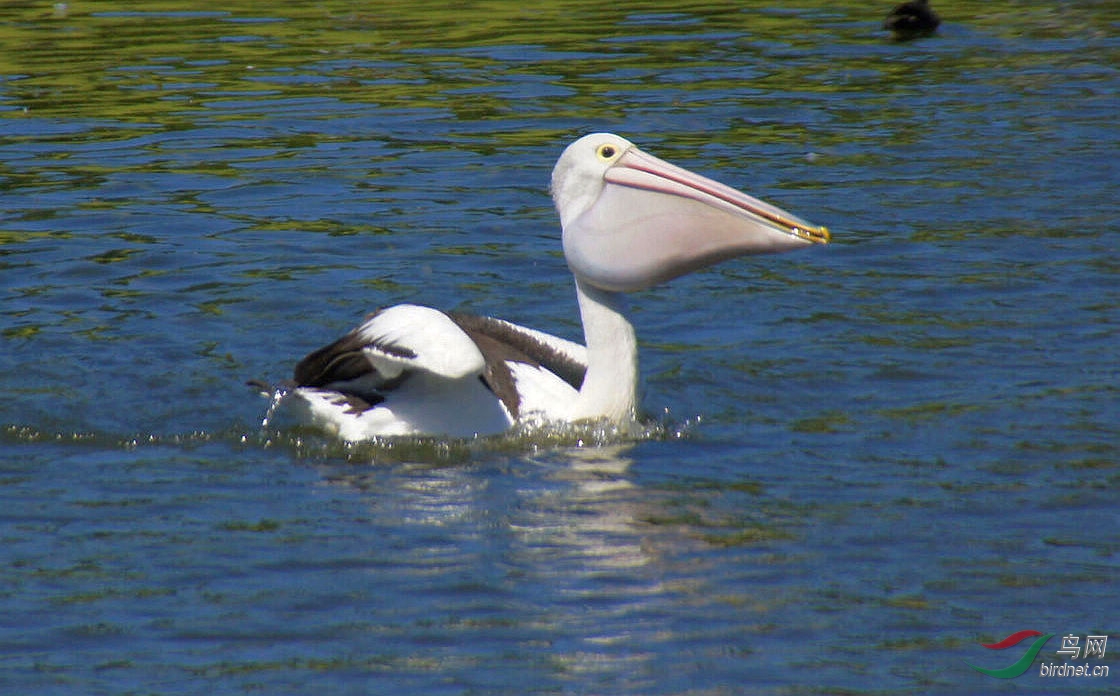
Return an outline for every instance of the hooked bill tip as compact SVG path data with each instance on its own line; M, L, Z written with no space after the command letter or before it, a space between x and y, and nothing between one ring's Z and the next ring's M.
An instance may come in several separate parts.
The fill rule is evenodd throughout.
M827 227L823 226L816 226L807 228L797 227L793 228L792 232L798 237L804 240L812 243L825 244L830 242L831 238L831 234Z

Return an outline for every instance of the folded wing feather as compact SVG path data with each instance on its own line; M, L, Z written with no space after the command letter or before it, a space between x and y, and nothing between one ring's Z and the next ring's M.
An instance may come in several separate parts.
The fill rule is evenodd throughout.
M397 305L379 311L369 316L364 323L336 341L307 355L295 368L296 386L335 391L355 413L385 402L390 393L417 372L449 380L477 377L499 398L514 419L520 414L522 400L517 378L511 368L519 364L551 373L575 393L580 389L586 369L586 348L579 344L498 319L455 312L447 313L417 305Z

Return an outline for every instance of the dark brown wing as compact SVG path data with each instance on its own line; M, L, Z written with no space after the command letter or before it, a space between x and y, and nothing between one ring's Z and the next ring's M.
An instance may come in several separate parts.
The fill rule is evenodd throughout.
M405 358L414 358L415 354L409 349L378 342L365 341L357 328L330 344L308 354L295 367L294 380L297 387L324 388L338 392L349 405L352 412L362 412L386 400L385 394L399 386L410 375L407 370L393 378L386 378L377 371L363 352L366 349L373 349L384 354Z
M310 387L324 387L330 383L350 381L373 371L373 367L361 352L364 343L356 332L352 332L330 344L314 351L302 359L295 367L294 378L297 386Z

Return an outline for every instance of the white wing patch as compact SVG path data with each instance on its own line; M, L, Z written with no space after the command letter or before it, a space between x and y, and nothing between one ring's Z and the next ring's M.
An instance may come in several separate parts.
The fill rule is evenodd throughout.
M449 379L458 379L468 376L481 374L484 367L484 357L475 344L445 313L427 307L405 304L386 308L371 317L355 331L366 344L362 350L376 370L387 378L394 378L406 369L421 370Z
M579 392L568 383L552 372L539 366L510 361L508 365L520 397L520 407L519 420L540 419L547 421L567 420L574 409Z

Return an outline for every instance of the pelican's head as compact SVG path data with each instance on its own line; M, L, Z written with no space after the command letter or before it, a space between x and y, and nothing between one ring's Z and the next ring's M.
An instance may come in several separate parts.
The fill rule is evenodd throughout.
M649 155L624 138L606 132L584 136L567 147L553 169L551 187L563 230L563 249L570 269L579 279L603 290L625 292L640 290L712 264L741 255L786 251L829 241L829 231L729 187Z

